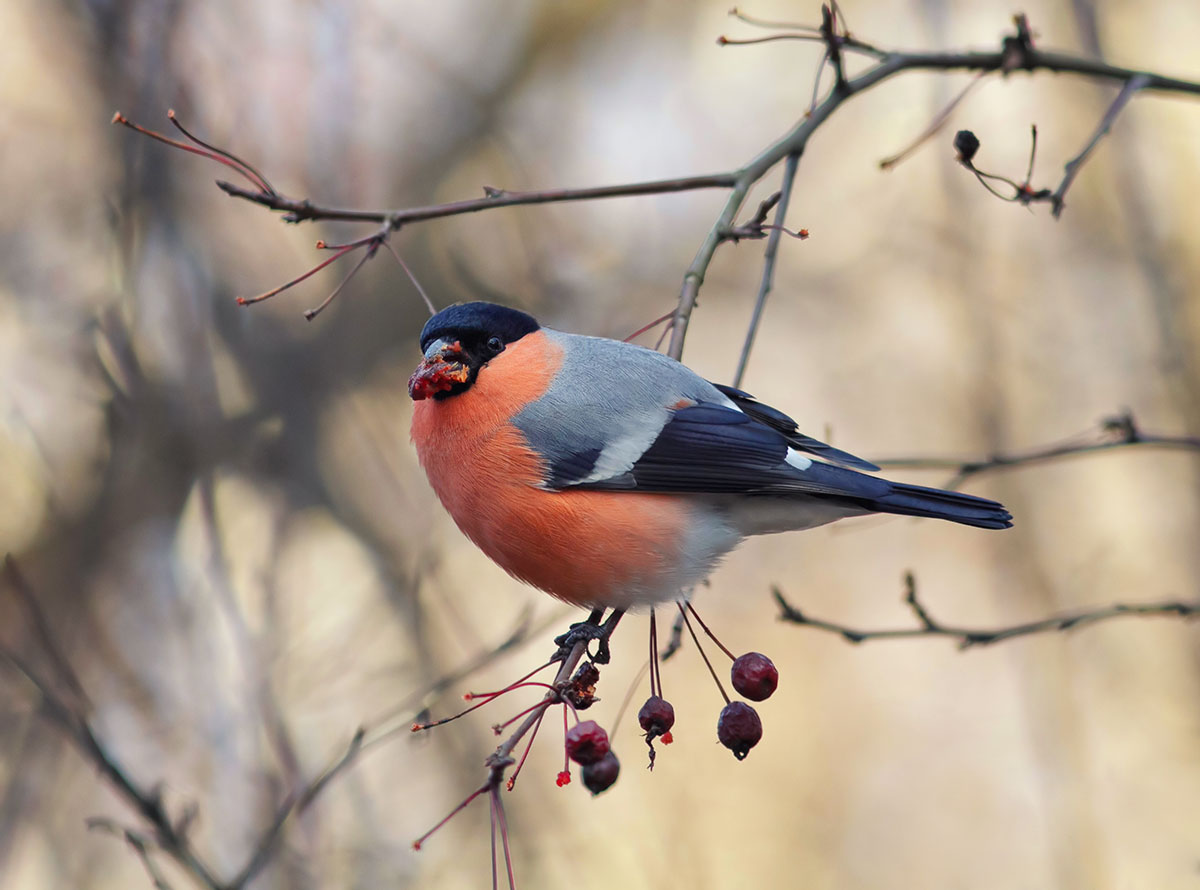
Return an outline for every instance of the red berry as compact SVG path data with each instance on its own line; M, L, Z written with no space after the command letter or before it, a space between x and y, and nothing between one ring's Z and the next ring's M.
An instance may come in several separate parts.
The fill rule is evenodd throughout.
M582 768L582 781L593 795L597 795L611 787L617 780L620 769L619 759L609 750L601 759Z
M566 732L565 742L567 754L573 760L583 766L597 763L609 753L609 741L606 731L594 721L589 720L580 722Z
M675 718L673 707L669 702L657 695L649 697L638 713L639 724L646 733L649 740L667 735L673 726Z
M731 683L739 694L752 701L761 701L771 696L778 686L778 672L770 659L761 653L751 652L739 657L734 661L731 670Z
M750 750L758 743L762 736L762 724L757 712L749 705L740 701L732 701L722 709L717 726L718 737L722 745L730 749L738 760L744 759Z

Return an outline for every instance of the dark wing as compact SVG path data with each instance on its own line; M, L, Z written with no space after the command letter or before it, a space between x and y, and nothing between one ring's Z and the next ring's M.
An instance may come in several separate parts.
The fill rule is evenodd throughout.
M790 445L797 449L846 466L873 472L881 470L878 466L870 462L800 433L794 420L771 406L758 402L749 394L735 388L717 384L711 384L734 402L741 411L756 420L782 433Z
M563 486L572 488L694 494L803 495L830 498L874 511L940 518L985 528L999 528L1011 525L1011 517L999 503L970 495L891 482L820 461L805 459L788 463L791 439L778 429L736 409L721 405L703 403L676 409L653 443L638 457L628 471L606 478Z
M736 409L717 404L703 403L676 409L653 443L640 455L627 472L608 478L581 483L574 487L604 489L633 489L651 492L710 493L754 493L773 494L804 493L865 498L884 497L891 489L890 483L820 462L804 460L809 465L803 469L787 462L790 441L782 432Z

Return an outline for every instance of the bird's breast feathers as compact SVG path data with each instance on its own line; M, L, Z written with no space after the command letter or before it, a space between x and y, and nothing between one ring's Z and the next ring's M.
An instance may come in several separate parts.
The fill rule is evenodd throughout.
M572 430L596 419L584 408L582 425L562 415L531 435L526 432L530 405L545 410L549 390L563 386L563 345L553 332L538 331L515 342L482 369L471 389L449 399L414 402L412 437L421 462L437 495L461 530L489 556L511 574L561 598L583 605L612 602L617 596L630 605L663 599L706 576L717 557L735 544L738 537L722 523L715 524L686 501L654 494L579 490L551 491L548 478L550 463L545 452L530 442L535 438L544 449L570 449ZM526 424L513 423L524 414Z

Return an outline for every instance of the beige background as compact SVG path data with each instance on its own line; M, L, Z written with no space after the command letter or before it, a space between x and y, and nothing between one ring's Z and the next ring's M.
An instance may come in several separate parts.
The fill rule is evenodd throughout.
M107 126L113 109L165 128L165 109L255 162L285 192L343 206L397 207L479 195L482 184L514 188L600 184L732 169L793 124L808 103L819 49L797 44L718 49L718 33L754 34L725 17L727 3L84 2L7 1L0 15L0 548L19 556L93 700L95 728L145 785L160 780L173 811L197 804L196 843L224 875L242 863L281 796L337 756L356 726L394 714L403 729L428 683L498 642L530 608L537 639L430 704L444 715L462 691L493 687L537 664L573 612L505 577L458 534L424 483L407 440L407 380L424 311L393 261L381 255L315 324L300 317L340 280L338 269L250 311L232 301L282 282L316 262L312 241L366 233L332 225L289 227L211 187L224 170ZM731 557L697 601L731 648L766 651L782 669L780 692L761 707L766 737L743 764L714 743L719 698L690 647L663 670L679 723L653 775L628 716L615 736L625 773L605 797L553 785L562 754L550 721L508 805L521 887L1190 888L1200 884L1200 693L1195 627L1174 619L1129 620L962 653L940 640L861 645L776 622L770 584L813 613L857 626L904 626L900 575L914 569L929 607L944 620L992 627L1081 606L1197 595L1197 455L1132 449L993 475L970 488L1009 504L1018 526L1005 534L895 518L751 542ZM969 76L912 74L889 82L841 109L804 155L789 221L813 238L783 243L776 290L745 387L845 448L869 456L979 456L1064 439L1125 406L1152 432L1199 433L1200 102L1140 96L1076 182L1062 221L992 199L953 161L948 132L889 175L875 165L915 136ZM724 199L714 192L499 211L411 227L395 241L439 304L487 295L520 304L558 328L620 337L672 307L683 271ZM524 706L515 700L421 739L402 732L364 757L288 832L284 851L255 887L484 887L489 878L486 807L480 803L414 854L410 842L481 781L491 724ZM0 671L0 884L7 888L150 886L135 857L116 838L85 831L85 817L135 818L40 714L28 688ZM1031 121L1041 128L1037 184L1055 185L1063 162L1082 147L1117 89L1062 75L987 81L954 119L981 137L980 167L1021 176ZM1200 9L1194 2L1026 3L1042 44L1170 74L1199 79ZM1013 9L1001 2L863 3L845 4L855 34L894 48L995 48ZM730 379L758 281L762 244L722 247L701 296L684 359L713 380ZM645 618L623 624L595 713L609 727L645 652ZM0 625L8 645L36 649L11 602L1 602ZM747 8L761 16L816 19L816 5L758 2Z

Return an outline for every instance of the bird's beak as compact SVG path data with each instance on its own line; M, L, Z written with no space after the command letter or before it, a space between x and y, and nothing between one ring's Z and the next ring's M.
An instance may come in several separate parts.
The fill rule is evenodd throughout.
M470 375L470 368L463 362L464 356L460 342L437 339L430 344L424 355L424 359L414 372L409 381L409 392L412 400L423 400L452 389L455 384L467 382Z

